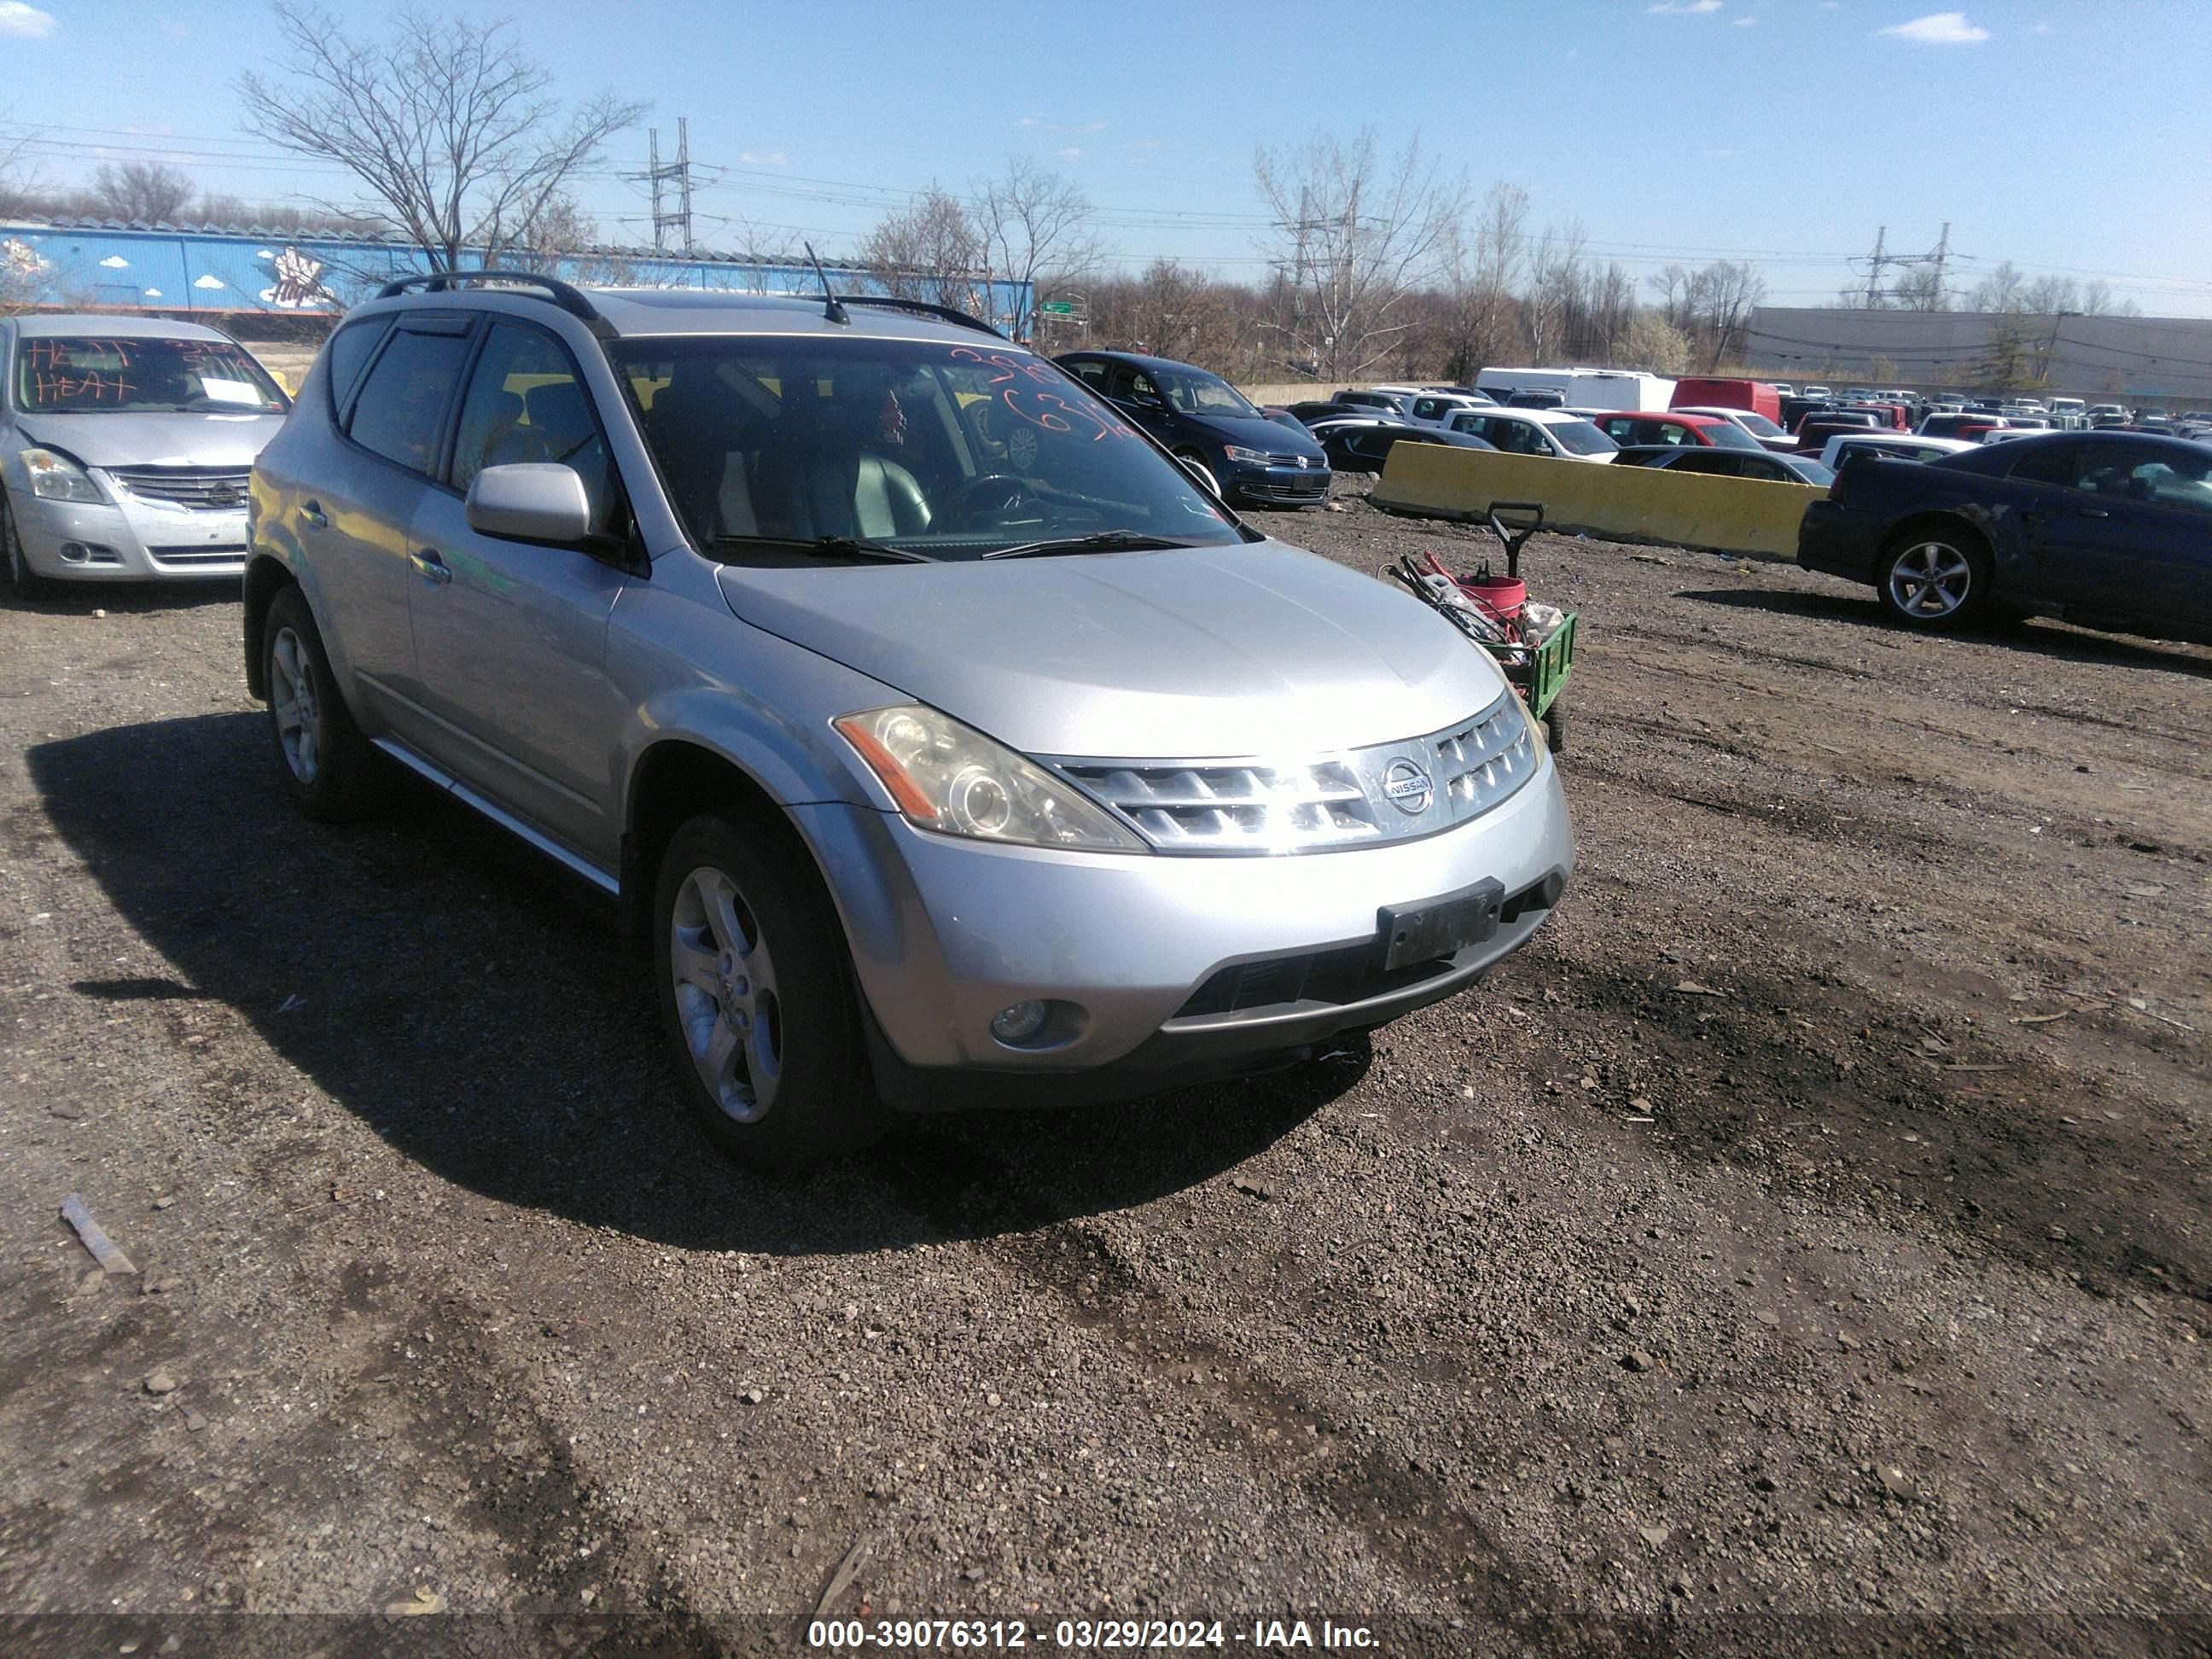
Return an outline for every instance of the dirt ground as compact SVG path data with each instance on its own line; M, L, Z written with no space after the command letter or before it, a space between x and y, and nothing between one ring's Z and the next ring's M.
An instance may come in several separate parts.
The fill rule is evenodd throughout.
M1377 1652L2203 1652L2212 1635L2212 1146L2211 653L2033 625L1942 641L1885 626L1869 593L1776 564L1547 537L1528 550L1532 586L1583 616L1565 769L1581 865L1556 918L1488 984L1295 1070L1110 1110L915 1121L866 1158L778 1188L718 1159L666 1089L645 995L602 902L463 811L410 789L376 823L331 831L289 813L241 678L231 594L85 593L0 609L0 1650L25 1652L801 1650L804 1615L1020 1618L1047 1640L1060 1617L1222 1620L1224 1650L1265 1648L1255 1619L1368 1625ZM1473 532L1384 518L1355 497L1344 510L1256 520L1360 569L1423 546L1472 562ZM58 1215L76 1192L141 1271L106 1278Z

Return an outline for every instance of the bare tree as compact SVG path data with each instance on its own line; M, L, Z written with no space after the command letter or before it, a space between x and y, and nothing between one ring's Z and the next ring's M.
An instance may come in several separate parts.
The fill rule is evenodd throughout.
M1740 354L1752 313L1765 295L1765 282L1748 263L1718 261L1700 269L1692 278L1691 305L1703 340L1705 368L1710 373L1723 361Z
M1921 312L1939 312L1949 309L1949 300L1944 288L1940 268L1931 264L1911 266L1894 283L1891 296L1893 304L1901 309Z
M389 38L374 43L348 37L329 15L300 0L276 0L271 10L289 54L279 77L246 73L237 82L248 131L294 153L337 162L352 172L373 201L422 249L434 270L457 268L465 249L493 260L527 246L570 181L598 158L610 137L637 119L647 106L604 93L572 109L548 94L551 73L515 44L508 21L435 19L411 9L398 13Z
M1967 309L1977 312L1996 313L2015 312L2023 308L2023 292L2027 280L2023 272L2007 260L1992 270L1976 284L1968 295Z
M2021 308L2032 313L2050 315L2065 312L2078 312L2081 309L2080 285L2071 277L2047 275L2030 281L2021 289L2020 295Z
M978 313L988 308L988 284L983 269L985 255L983 239L960 200L933 183L911 208L884 217L860 244L858 258L887 294Z
M2100 278L2092 278L2082 284L2079 309L2085 315L2094 316L2112 313L2115 309L2111 283Z
M1091 225L1092 209L1084 192L1060 174L1019 155L1011 157L1001 174L975 183L969 215L981 252L980 263L993 282L1026 285L1027 306L1007 319L1016 337L1027 338L1035 331L1035 307L1053 283L1094 264L1103 251Z
M148 223L173 222L198 191L191 178L179 169L157 161L101 165L95 172L91 191L101 216Z
M1586 234L1578 221L1562 228L1547 228L1536 240L1528 267L1528 289L1523 297L1522 317L1534 360L1540 365L1569 354L1571 337L1584 307Z
M1172 260L1155 260L1137 277L1091 282L1088 290L1091 340L1101 346L1136 350L1192 362L1224 374L1239 373L1243 343L1238 319L1246 292L1212 282L1201 273Z
M1348 143L1326 133L1296 149L1258 150L1255 161L1255 179L1276 223L1270 249L1285 274L1289 315L1278 320L1294 339L1293 356L1316 362L1327 378L1353 379L1388 356L1406 328L1406 302L1442 265L1463 204L1464 185L1443 177L1438 162L1424 155L1417 135L1394 160L1380 156L1372 130L1364 130Z
M1482 367L1501 365L1522 349L1519 305L1515 295L1526 255L1527 192L1517 186L1500 182L1490 190L1472 227L1458 226L1449 245L1446 278L1445 374L1469 385Z

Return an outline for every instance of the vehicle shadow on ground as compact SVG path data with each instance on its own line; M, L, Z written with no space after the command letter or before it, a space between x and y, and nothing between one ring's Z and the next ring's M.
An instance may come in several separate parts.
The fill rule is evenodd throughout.
M768 1182L728 1163L690 1119L668 1075L646 981L606 900L477 816L404 776L376 819L344 829L308 823L280 793L262 717L229 713L118 727L33 747L28 768L53 828L170 971L134 979L77 981L77 994L152 1005L143 1018L164 1018L164 1004L213 1000L238 1012L284 1061L436 1175L496 1199L684 1247L805 1254L873 1250L950 1237L983 1237L1131 1206L1216 1176L1253 1156L1358 1080L1370 1060L1364 1038L1333 1044L1332 1056L1278 1073L1115 1108L907 1119L872 1152L797 1182ZM191 1073L217 1117L242 1126L298 1112L282 1066L196 1066ZM337 1140L279 1178L332 1184L347 1150Z
M0 586L0 610L23 613L88 617L97 609L112 616L165 613L241 602L241 590L238 578L204 582L51 583L35 596L27 596L11 584Z
M2212 678L2212 655L2185 644L2134 640L2087 632L2046 620L2000 621L1960 629L1956 638L2031 652L2058 660L2164 670ZM1685 590L1672 595L1676 599L1729 607L1764 610L1776 614L1858 626L1901 639L1918 638L1892 621L1869 589L1865 597L1817 592L1742 587L1717 590Z

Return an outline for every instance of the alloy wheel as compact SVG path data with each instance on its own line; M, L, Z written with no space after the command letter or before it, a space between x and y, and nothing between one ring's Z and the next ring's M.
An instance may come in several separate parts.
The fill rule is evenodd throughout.
M270 704L283 753L295 778L303 785L313 785L319 769L324 746L323 713L316 691L307 647L294 629L280 629L271 645L270 665Z
M1966 602L1972 587L1972 572L1968 560L1958 549L1944 543L1930 541L1907 547L1893 562L1888 578L1889 598L1901 613L1917 619L1940 620L1955 614Z
M781 1079L782 1054L780 994L773 959L756 916L727 873L709 866L691 870L677 890L668 943L678 1015L686 1046L700 1079L726 1115L738 1122L756 1122L773 1108Z

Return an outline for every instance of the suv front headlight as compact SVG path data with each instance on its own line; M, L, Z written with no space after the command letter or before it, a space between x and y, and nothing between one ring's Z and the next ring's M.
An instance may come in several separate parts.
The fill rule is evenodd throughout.
M40 498L70 501L100 503L106 500L98 483L76 461L46 448L33 447L21 451L21 459L30 478L33 493Z
M910 703L848 714L831 722L888 792L909 823L927 830L994 842L1086 850L1140 853L1148 850L1143 841L1066 783L1013 751L931 708Z
M1269 463L1269 455L1265 452L1233 445L1224 446L1224 454L1231 462L1247 465L1265 465Z

